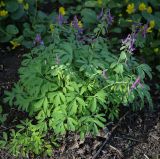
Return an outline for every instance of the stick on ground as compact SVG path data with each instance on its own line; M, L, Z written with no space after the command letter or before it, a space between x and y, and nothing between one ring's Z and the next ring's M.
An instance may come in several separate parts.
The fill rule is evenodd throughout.
M129 112L130 111L127 112L122 116L118 122L107 135L105 140L100 147L96 153L93 157L92 159L96 159L102 150L103 148L107 143L108 141L109 143L109 141L111 137L111 136L116 129L120 124L122 121L126 116Z

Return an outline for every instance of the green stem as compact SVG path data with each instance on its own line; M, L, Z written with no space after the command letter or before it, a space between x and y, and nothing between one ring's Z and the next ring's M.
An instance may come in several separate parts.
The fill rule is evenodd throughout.
M104 89L116 84L127 84L129 82L115 82L115 83L108 85L101 89Z
M35 22L37 15L37 11L38 5L37 0L36 0L35 4L36 2L36 11L35 12L33 24L35 24Z

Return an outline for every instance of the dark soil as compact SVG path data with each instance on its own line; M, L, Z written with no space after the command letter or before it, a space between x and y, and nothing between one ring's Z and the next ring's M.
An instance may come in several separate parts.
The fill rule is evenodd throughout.
M146 159L160 159L160 113L159 94L153 96L154 98L156 107L154 111L149 111L146 107L143 111L137 112L129 112L127 116L122 121L118 126L111 136L107 143L103 148L96 159ZM108 133L118 122L113 123L111 122L107 124L105 129L100 132L100 135L95 138L91 136L87 136L84 141L80 141L78 135L74 134L68 134L65 139L64 139L60 148L54 150L54 157L51 159L91 159L95 154L105 140ZM1 49L0 52L0 103L2 106L3 104L4 112L9 112L9 117L7 120L8 125L0 126L0 136L2 131L11 127L14 126L12 120L18 120L25 116L23 112L19 112L18 110L14 109L10 109L8 105L5 105L2 101L4 94L4 90L9 90L18 79L17 71L20 65L23 50L19 50L15 52L11 52L6 50ZM0 158L5 159L15 159L6 152L0 150Z

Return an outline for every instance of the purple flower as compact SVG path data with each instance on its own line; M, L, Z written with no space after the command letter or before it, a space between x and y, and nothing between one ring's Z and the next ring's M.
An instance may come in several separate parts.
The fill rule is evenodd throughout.
M142 25L142 23L138 22L133 22L134 32L137 33L139 32Z
M72 22L72 26L79 31L77 32L79 33L83 33L83 31L82 27L79 26L79 22L76 15L75 17L74 15L74 18Z
M102 8L100 13L97 17L98 21L99 20L103 17L104 11L104 9Z
M146 37L148 26L148 24L145 24L142 30L142 35L145 39Z
M42 39L41 40L41 35L39 34L37 34L34 41L34 45L37 45L35 44L40 45L44 45L44 43Z
M133 34L129 34L126 39L122 40L122 45L125 46L127 47L125 48L127 48L129 53L131 53L135 50L134 45L134 44L136 40L136 33L131 33Z
M65 22L63 15L59 13L58 17L57 18L58 24L61 25Z
M131 90L136 88L137 85L140 84L140 77L138 76L135 82L132 84L131 89Z
M108 23L108 25L112 25L112 24L114 20L114 19L111 14L110 9L107 11L106 19Z

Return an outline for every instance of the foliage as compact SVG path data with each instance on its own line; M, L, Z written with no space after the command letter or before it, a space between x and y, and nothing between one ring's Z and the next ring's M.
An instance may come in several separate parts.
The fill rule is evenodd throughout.
M132 56L121 47L121 53L119 58L110 52L109 52L104 39L102 38L98 38L90 45L80 43L74 39L70 38L66 40L61 39L57 42L49 45L48 47L40 46L33 49L29 54L25 55L21 68L19 69L20 79L14 86L11 92L6 92L5 102L8 102L12 106L16 106L20 110L26 111L34 120L34 125L29 120L29 127L24 127L25 121L22 126L18 126L19 132L12 132L11 140L8 144L15 147L10 149L17 156L22 150L24 157L32 150L33 153L38 154L44 151L44 139L50 131L51 132L56 135L63 135L69 131L78 132L83 139L87 133L97 134L99 128L103 128L106 120L113 120L118 117L120 107L132 105L133 109L142 109L144 106L144 101L147 99L150 105L152 105L148 86L144 84L144 79L146 74L151 77L149 65L143 64L138 64ZM141 84L137 83L136 87L132 89L131 87L138 76L141 78ZM34 142L38 144L35 149L34 145L30 146ZM25 142L22 147L18 145L23 143L23 139ZM137 100L137 105L133 104ZM50 152L50 148L46 150Z
M26 121L22 121L21 124L17 125L18 130L16 133L14 129L11 129L11 133L10 134L11 140L9 140L7 133L4 132L3 135L3 140L0 140L0 145L3 149L6 145L6 150L8 150L8 151L16 156L30 157L29 156L29 155L40 154L43 152L45 154L50 156L52 153L51 145L46 141L44 139L44 132L42 135L42 132L34 125L28 120L24 120Z
M160 3L156 0L152 2L147 0L143 3L137 0L133 1L101 0L75 0L52 0L51 3L56 5L50 11L46 12L42 11L41 5L47 3L41 0L32 1L30 0L7 0L4 2L0 0L0 42L10 42L13 50L21 45L27 48L33 48L25 55L19 70L19 81L15 84L11 91L6 91L4 101L11 106L27 113L28 119L24 120L13 129L8 132L1 133L0 147L19 157L28 157L36 155L52 156L52 148L58 145L58 138L63 137L68 131L79 133L82 140L87 134L97 135L100 129L104 127L106 122L113 121L119 117L119 112L124 106L134 111L143 109L146 101L152 109L152 100L149 92L150 88L144 83L147 77L152 78L151 69L148 65L137 61L133 54L134 47L137 47L141 53L150 54L154 52L158 55L159 51L159 35L160 23L158 18L159 14L157 6ZM125 37L131 29L132 33L125 40L121 40L123 32ZM7 116L2 114L2 110L0 109L1 116L0 121L2 124ZM60 8L55 7L60 6Z
M0 124L3 124L5 122L7 114L5 114L1 111L3 111L1 104L0 107Z
M39 0L35 1L25 0L21 1L6 0L1 6L1 10L7 11L6 15L0 17L0 24L1 22L0 31L1 31L0 38L0 42L10 42L14 49L20 45L30 48L35 47L34 41L37 34L41 35L42 38L45 45L49 46L48 45L52 40L52 36L54 33L55 29L59 29L58 21L58 17L60 13L57 13L57 8L53 6L56 3L61 6L65 7L63 18L65 19L65 23L69 24L72 20L73 15L78 15L79 19L81 19L84 29L86 33L92 32L94 30L95 34L104 36L109 33L113 35L109 41L111 46L118 43L120 39L116 36L121 37L121 33L125 31L127 33L125 30L130 30L135 32L135 29L142 31L137 38L137 42L136 44L142 54L146 55L146 60L150 62L155 60L159 61L159 55L160 51L159 44L159 40L160 32L159 34L160 26L159 13L158 7L159 3L158 0L151 1L145 0L144 3L137 0L130 0L128 1L124 0L120 2L116 0L111 1L105 0L86 0L84 1L80 0L76 0L76 2L72 0L60 0L57 2L54 0L51 1L51 12L46 13L41 10L41 5L47 3ZM107 14L107 9L111 10L111 14L114 18L113 20L112 27L108 27L108 20L104 18ZM97 18L101 12L103 8L104 17L100 19ZM147 36L142 36L145 31ZM19 22L18 26L15 22ZM21 23L25 23L22 26ZM10 6L14 6L14 8Z

